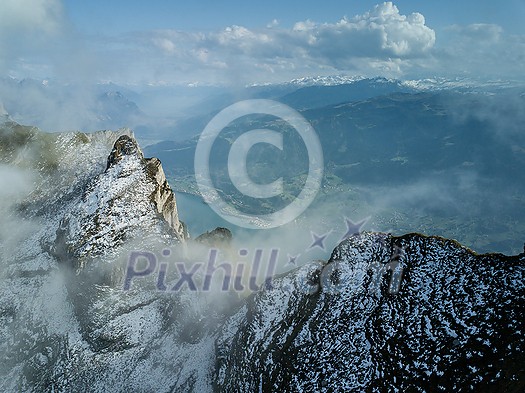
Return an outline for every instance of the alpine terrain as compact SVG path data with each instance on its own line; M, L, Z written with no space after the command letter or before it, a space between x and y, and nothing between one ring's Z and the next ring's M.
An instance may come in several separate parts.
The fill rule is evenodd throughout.
M509 257L502 254L478 254L450 239L414 234L399 236L374 232L359 232L345 238L336 246L328 260L314 260L259 283L256 291L198 290L206 278L195 267L211 246L224 257L231 253L231 232L220 228L192 241L179 217L176 200L158 158L145 158L131 130L53 134L17 124L5 115L0 132L0 168L19 176L2 203L0 307L0 390L32 392L319 392L450 391L521 392L525 390L525 253ZM133 267L136 280L129 280L131 256L140 256ZM188 279L190 271L198 285Z

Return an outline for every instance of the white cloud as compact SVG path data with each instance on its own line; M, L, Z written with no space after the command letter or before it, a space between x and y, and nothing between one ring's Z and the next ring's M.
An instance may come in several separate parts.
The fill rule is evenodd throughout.
M276 19L274 19L265 26L268 28L277 27L279 25L279 21Z
M435 34L433 30L426 26L424 17L417 12L408 16L400 14L396 6L389 2L375 6L374 10L352 19L345 18L334 24L313 25L309 24L302 25L301 31L310 35L308 41L322 53L341 53L341 56L385 58L393 57L398 58L404 58L424 55L433 47L435 40Z
M434 72L446 75L493 78L498 79L523 79L523 73L522 69L525 62L525 36L506 34L501 26L493 24L483 24L478 23L464 26L454 25L450 26L443 31L442 39L438 43L433 51L436 62L434 66Z
M0 5L0 71L8 67L17 61L19 57L31 56L44 53L49 47L49 41L54 39L60 35L64 26L64 13L62 4L60 0L1 0Z
M503 31L502 27L495 24L485 24L480 23L476 24L472 24L465 26L453 25L448 28L450 30L461 36L465 39L469 39L474 40L480 43L494 43L499 41L502 35Z
M174 42L167 38L153 38L153 44L160 48L161 50L167 54L171 54L175 53L176 49L176 46Z
M346 59L366 57L378 59L405 58L425 56L435 43L435 32L425 25L425 19L421 14L415 13L408 16L401 15L396 6L389 2L377 6L371 11L351 19L345 18L335 23L316 23L309 20L296 23L292 29L268 29L259 33L240 26L229 27L218 33L208 34L195 44L217 49L217 46L227 51L249 55L264 54L267 58L292 57L302 54L308 59L334 65L342 62Z
M63 16L63 10L61 1L57 0L3 0L0 4L0 27L3 35L8 30L15 30L28 32L33 31L46 34L52 34L57 32L61 27Z
M202 33L188 33L170 30L147 32L135 37L136 49L147 55L150 65L158 62L163 65L155 68L156 75L162 79L192 79L218 77L221 82L244 82L278 79L284 80L306 74L335 73L343 71L362 74L398 76L416 59L427 58L435 42L435 32L425 25L425 18L420 14L402 15L396 6L388 2L376 6L371 11L353 18L344 18L334 23L320 23L309 20L297 22L290 28L282 27L275 21L265 28L254 30L243 26L233 25L218 31Z
M157 63L163 65L155 68L156 75L164 80L204 80L209 82L234 83L281 81L301 76L344 73L371 76L422 78L438 76L460 76L512 78L521 78L521 66L525 61L525 37L506 34L500 25L479 23L464 26L456 25L436 31L426 25L425 17L419 13L404 14L391 2L385 2L362 14L330 23L309 20L299 21L289 28L273 22L263 29L253 29L236 25L212 32L188 33L167 30L143 33L137 44L140 51L148 51L149 65Z

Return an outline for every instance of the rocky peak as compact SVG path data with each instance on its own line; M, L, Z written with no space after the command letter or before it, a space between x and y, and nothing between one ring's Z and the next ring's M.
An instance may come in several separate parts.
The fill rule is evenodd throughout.
M211 231L208 231L198 236L195 241L208 246L211 247L229 246L231 244L233 236L230 230L226 228L221 227L217 227Z
M176 241L183 241L186 236L183 224L179 220L174 194L167 181L160 161L156 158L145 159L135 139L129 135L122 135L116 141L107 160L106 170L94 178L87 186L80 204L62 220L57 241L65 243L67 254L83 260L84 256L91 257L116 252L118 248L129 240L141 238L147 233L150 238L166 239L167 232ZM82 261L76 267L83 266ZM64 243L59 248L64 249Z
M141 160L144 159L143 154L134 138L128 135L122 135L117 139L111 152L107 160L107 166L106 170L113 166L121 161L124 156L131 156L133 155L137 157Z
M145 159L133 137L107 132L92 134L41 135L32 128L18 128L12 141L4 137L3 162L28 164L12 153L34 144L34 168L54 167L41 173L45 181L29 202L38 208L23 210L26 218L39 220L28 238L1 243L0 253L7 272L0 288L0 357L6 360L0 370L2 391L144 391L243 392L262 391L478 391L525 392L524 356L525 253L509 257L499 254L479 255L451 240L412 234L396 237L388 234L362 233L350 237L337 246L328 261L314 261L277 277L239 305L215 294L186 290L166 292L152 291L136 286L124 292L113 281L101 282L100 273L118 264L115 253L127 258L121 246L131 239L135 250L147 250L151 237L164 245L184 238L184 230L178 216L175 198L158 158ZM231 232L221 227L197 239L212 246L231 239ZM80 263L75 274L59 273L55 256L63 254Z

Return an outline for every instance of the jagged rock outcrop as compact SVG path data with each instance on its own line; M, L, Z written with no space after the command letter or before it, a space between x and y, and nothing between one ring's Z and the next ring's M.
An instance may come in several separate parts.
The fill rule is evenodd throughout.
M522 392L525 387L525 328L523 316L525 311L525 255L507 257L499 254L477 255L453 241L413 234L400 237L380 234L362 234L350 238L338 246L327 264L310 264L275 280L272 287L254 295L240 311L226 324L218 341L219 360L217 386L218 391L342 392L357 391L491 391Z
M220 247L224 246L229 247L233 238L233 236L230 230L222 227L218 227L210 231L204 233L195 238L195 241L204 245L211 247Z
M158 159L145 159L135 139L128 135L122 135L117 140L107 160L106 170L100 174L88 185L80 203L70 212L63 219L58 232L58 248L66 251L68 256L82 262L85 257L93 258L109 252L117 253L121 245L134 239L172 237L174 241L183 241L185 237L184 225L179 221L174 194L168 183Z
M146 170L151 179L155 179L155 188L150 198L156 208L157 212L161 214L164 219L181 239L187 238L188 234L183 223L179 220L177 207L174 193L170 187L167 180L163 169L160 160L156 158L147 159Z
M112 167L116 165L122 160L124 156L134 156L138 159L143 161L144 157L135 139L134 139L128 135L121 135L116 141L111 152L108 157L106 171Z

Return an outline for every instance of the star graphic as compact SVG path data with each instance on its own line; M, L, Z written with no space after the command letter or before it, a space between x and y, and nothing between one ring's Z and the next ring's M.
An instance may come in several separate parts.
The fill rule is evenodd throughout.
M296 264L298 257L302 254L298 254L294 256L287 254L288 260L288 264L295 265L297 265Z
M324 242L327 237L332 231L327 232L323 235L318 235L312 231L311 230L312 239L313 237L313 242L308 249L309 250L313 248L318 247L322 249L323 250L325 250L325 247Z
M341 241L346 239L361 232L363 226L369 221L370 217L368 217L356 223L355 223L350 219L346 217L345 216L345 221L347 228L346 232L342 238L341 237Z

